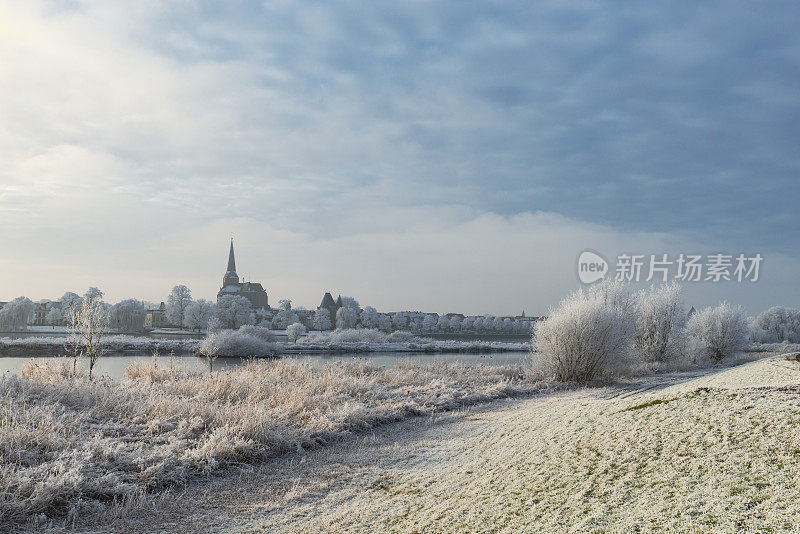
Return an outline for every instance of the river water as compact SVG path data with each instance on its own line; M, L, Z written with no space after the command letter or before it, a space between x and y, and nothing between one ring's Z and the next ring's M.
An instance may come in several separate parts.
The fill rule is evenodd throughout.
M524 364L530 362L530 352L456 353L434 354L427 353L380 352L376 353L342 354L303 353L285 355L284 358L305 362L320 366L330 362L343 362L356 361L369 362L380 367L393 367L400 361L425 362L459 362L469 365L507 365ZM126 367L137 361L152 362L152 354L148 352L127 352L123 354L112 353L102 356L95 365L95 373L117 379L123 378ZM0 356L0 373L9 373L18 374L23 367L32 361L54 361L61 357L51 356L22 357L18 356ZM207 360L193 355L179 355L171 356L161 354L158 359L158 366L182 365L189 369L208 369ZM247 362L245 358L218 358L214 363L214 370L232 369ZM88 362L84 359L80 359L79 364L83 369L88 369Z

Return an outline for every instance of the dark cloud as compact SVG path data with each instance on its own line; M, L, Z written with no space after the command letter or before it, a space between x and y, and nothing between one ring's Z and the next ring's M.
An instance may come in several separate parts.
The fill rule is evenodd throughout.
M128 210L152 214L170 211L170 231L182 232L205 221L247 220L321 239L342 239L374 229L390 235L392 226L416 227L406 216L382 221L382 213L442 213L437 224L464 223L486 213L507 217L543 211L621 232L646 232L682 237L720 250L776 252L797 257L800 238L793 221L800 192L800 105L797 98L800 81L800 7L796 3L686 2L663 4L531 2L208 2L123 4L91 2L28 3L8 11L19 31L0 54L13 73L0 90L6 109L0 111L0 157L7 163L0 172L0 202L12 228L50 227L49 214L92 203L124 202ZM130 235L145 244L152 234ZM34 235L17 237L35 243Z

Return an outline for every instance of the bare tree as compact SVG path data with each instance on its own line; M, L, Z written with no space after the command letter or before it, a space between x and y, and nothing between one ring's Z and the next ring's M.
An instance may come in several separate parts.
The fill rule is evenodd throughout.
M107 333L109 320L107 311L101 299L96 297L92 298L87 296L80 308L73 308L70 313L70 337L73 355L73 377L76 372L76 362L79 355L83 355L89 359L89 380L93 378L93 369L97 361L103 354L102 337Z
M185 315L185 311L188 305L192 302L191 291L186 285L175 285L172 289L167 299L166 312L167 318L172 325L183 328Z

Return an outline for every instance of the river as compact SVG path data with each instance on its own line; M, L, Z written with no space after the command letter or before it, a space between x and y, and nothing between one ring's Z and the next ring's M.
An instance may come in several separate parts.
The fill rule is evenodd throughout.
M439 354L398 352L381 352L375 353L341 354L309 353L287 354L284 358L305 362L320 366L330 362L343 362L356 361L369 362L382 367L393 367L400 361L425 362L459 362L469 365L507 365L524 364L530 361L530 352L452 353ZM137 361L152 362L152 354L148 352L127 352L123 354L110 353L101 357L95 365L95 373L117 379L123 378L126 367ZM2 356L0 360L0 372L18 374L23 367L32 361L55 361L60 356L38 356L34 357L12 356ZM207 360L193 355L177 355L173 356L161 354L158 359L158 366L182 365L189 369L208 369ZM214 370L233 369L247 362L246 358L218 358L214 363ZM78 364L83 368L88 370L88 361L83 357Z

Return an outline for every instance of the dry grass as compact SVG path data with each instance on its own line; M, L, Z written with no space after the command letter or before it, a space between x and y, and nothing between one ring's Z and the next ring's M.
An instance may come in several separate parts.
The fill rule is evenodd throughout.
M70 377L60 362L30 366L21 375L0 378L0 527L28 522L71 521L106 507L110 503L131 503L145 493L185 483L188 479L206 476L230 466L266 459L299 449L309 449L381 424L517 394L531 394L542 387L520 368L402 363L393 369L381 369L365 363L332 364L321 368L293 361L257 361L238 369L210 374L144 364L131 365L123 382Z

